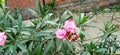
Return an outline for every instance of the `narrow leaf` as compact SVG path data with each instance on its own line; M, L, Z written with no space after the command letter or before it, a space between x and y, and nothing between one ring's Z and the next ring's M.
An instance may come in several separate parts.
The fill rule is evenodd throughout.
M67 11L65 11L61 17L60 22L60 23L64 23L65 20L67 16Z
M23 44L17 43L17 45L23 52L27 52L27 50L25 46Z
M36 17L40 17L39 16L36 12L31 9L28 10L32 12L31 14Z
M108 50L105 48L101 48L95 51L98 52L103 52Z
M52 47L53 40L50 40L48 44L47 44L45 49L44 50L43 55L46 55L47 53L50 49L50 47Z
M19 15L18 20L18 26L21 31L22 28L22 17L23 16Z

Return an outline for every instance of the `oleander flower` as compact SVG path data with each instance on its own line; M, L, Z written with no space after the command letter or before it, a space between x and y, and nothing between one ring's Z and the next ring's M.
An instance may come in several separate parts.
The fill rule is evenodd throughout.
M56 34L56 38L60 39L61 40L66 40L66 35L67 33L65 29L59 29L54 33Z
M5 34L5 32L1 32L0 35L0 46L4 46L6 41L7 37Z
M74 20L69 20L67 21L66 21L64 25L64 29L68 32L70 32L75 33L76 27Z

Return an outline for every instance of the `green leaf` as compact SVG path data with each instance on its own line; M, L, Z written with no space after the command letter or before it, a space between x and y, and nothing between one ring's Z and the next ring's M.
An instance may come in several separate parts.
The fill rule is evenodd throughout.
M29 40L19 40L18 43L23 44L27 42Z
M41 22L39 18L35 19L31 19L30 21L35 25L37 25L37 23Z
M0 20L0 25L5 21L1 20Z
M36 55L41 55L42 53L42 45L48 40L43 40L45 41L40 42L37 46L35 50L36 50Z
M90 16L86 16L79 22L78 26L82 25L83 24L88 21L89 17Z
M27 36L27 35L31 35L32 34L28 31L22 31L21 34Z
M5 49L4 55L9 55L10 51L9 48L7 49Z
M4 55L8 55L9 53L13 51L13 50L14 49L10 50L11 44L3 46L2 47L1 45L0 50L4 50Z
M33 51L30 51L28 48L28 52L27 52L22 55L34 55Z
M22 28L22 17L23 16L19 15L18 20L18 26L21 31Z
M107 39L105 38L109 37L110 33L106 32L103 36L103 39Z
M74 16L70 10L67 10L68 14L71 14L69 15Z
M15 41L14 37L12 36L7 36L10 37L11 40L14 41Z
M14 45L10 45L9 48L11 53L13 53Z
M15 47L13 49L13 53L11 54L16 55L17 55L17 44L16 44L12 47Z
M10 15L9 16L10 20L11 20L13 25L17 24L15 19Z
M83 33L81 33L80 27L79 29L77 26L76 31L78 34L82 42L84 40L85 36Z
M31 27L26 27L22 30L27 31L31 32L36 30L34 26L29 26Z
M50 47L52 47L53 43L52 45L53 41L54 40L50 40L46 46L44 50L43 55L46 55L49 50L50 52Z
M36 55L41 55L41 47L37 47L36 50Z
M29 49L31 52L34 44L32 41L29 45L28 49Z
M47 36L46 35L45 39L52 39L56 37L52 35L51 35Z
M41 5L39 0L38 6L39 4L39 11L42 18L46 15L47 11L45 5L43 8Z
M7 45L0 47L0 50L2 50L8 47L10 45Z
M61 49L62 45L62 41L58 40L56 40L57 42L57 50L55 51L59 51Z
M17 45L23 52L27 52L27 51L26 47L22 44L21 43L17 43Z
M3 23L5 27L6 28L8 21L9 20L7 20L10 12L11 11L7 12L4 19L3 18L4 22Z
M15 34L16 36L17 30L14 28L6 28L9 29L5 31L9 31Z
M32 12L31 14L36 17L40 17L39 16L36 12L31 9L28 10Z
M80 33L79 36L82 42L84 40L85 36L84 34Z
M53 21L44 21L45 23L53 25L57 25L57 23Z
M65 20L67 16L67 11L65 11L62 15L60 21L60 23L64 23Z
M89 42L91 43L86 45L88 46L86 46L89 52L94 52L96 48L96 45L92 43L94 42Z
M0 4L4 4L5 2L5 0L0 0Z
M40 28L41 24L41 22L39 22L38 24L37 22L36 29Z
M66 39L66 43L68 47L72 52L74 48L72 44L67 40Z
M85 15L84 13L80 13L79 16L80 14L79 19L80 21L84 19Z
M46 21L50 19L50 17L54 14L52 13L48 13L43 19L43 21Z
M39 32L37 33L32 35L32 36L37 38L38 37L51 35L50 33L43 32Z
M99 27L90 25L83 25L86 27L92 28L101 29Z
M2 18L4 14L3 11L0 11L0 20Z
M70 10L66 10L62 15L60 21L60 23L64 23L65 20L73 18L74 16ZM67 15L70 14L70 17L67 18Z
M103 52L108 50L105 48L101 48L95 51L98 52Z
M77 26L80 26L80 22L83 20L84 14L85 13L81 13L79 9L78 12L78 16L75 20L75 24L76 22Z
M50 36L52 32L53 34L54 30L44 30L39 32L38 32L32 35L35 37L46 36Z

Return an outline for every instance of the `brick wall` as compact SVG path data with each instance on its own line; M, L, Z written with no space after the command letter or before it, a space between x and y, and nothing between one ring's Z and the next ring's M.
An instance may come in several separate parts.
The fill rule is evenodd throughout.
M8 8L12 9L16 7L21 8L34 8L35 1L33 0L6 0L6 4Z
M38 5L36 4L39 3L35 1L37 0L6 0L6 6L9 7L7 8L11 10L17 7L17 8L21 8L23 10L20 11L22 15L23 19L29 19L35 17L31 15L31 12L26 8L31 8L36 10ZM60 5L63 4L69 3L71 1L67 0L56 0L56 3ZM52 1L50 0L45 0L46 3ZM41 5L42 4L42 0L40 0Z
M73 6L71 5L75 6L77 3L77 5L87 3L91 3L92 2L96 4L95 6L103 6L110 3L117 1L119 0L88 0L90 1L86 0L56 0L56 2L58 5L58 7L61 7L59 8L64 7ZM35 0L6 0L7 8L8 6L11 10L12 9L16 7L23 8L23 9L30 8L35 8L36 5L35 2L36 4ZM52 1L50 0L45 0L46 3ZM42 5L42 0L40 0L40 1ZM100 1L100 2L99 3L99 1Z
M29 8L34 8L35 4L35 0L6 0L6 4L9 9L14 9L16 7L24 9ZM69 0L56 0L56 3L59 4L64 4L69 2ZM50 0L45 0L46 3L52 1ZM42 5L42 0L40 0L40 1Z

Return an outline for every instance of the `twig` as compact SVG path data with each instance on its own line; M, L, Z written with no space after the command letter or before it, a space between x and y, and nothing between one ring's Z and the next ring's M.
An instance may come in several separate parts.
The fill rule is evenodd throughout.
M111 23L114 19L115 21L114 17L115 13L114 11L112 16Z
M93 38L93 39L97 39L102 37L100 36L98 37ZM83 41L85 41L85 42L90 40L92 39L88 39Z

